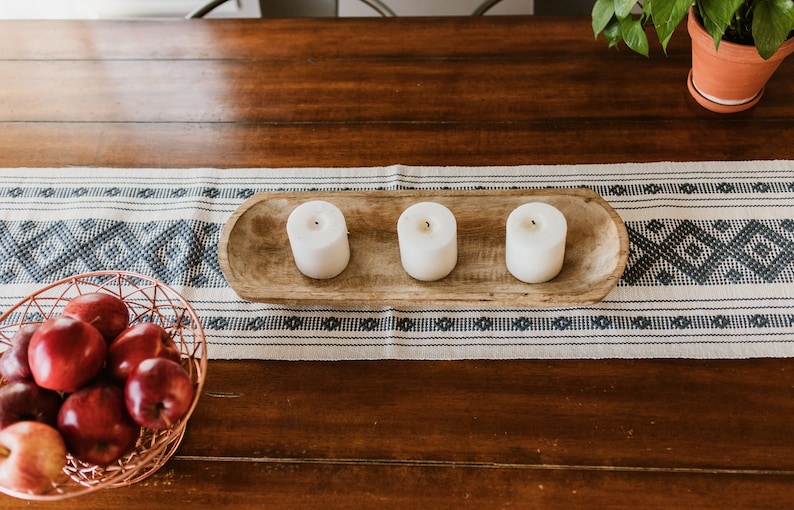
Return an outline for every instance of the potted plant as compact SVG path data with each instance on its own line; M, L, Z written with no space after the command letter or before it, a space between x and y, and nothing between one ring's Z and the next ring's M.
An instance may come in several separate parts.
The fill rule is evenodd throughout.
M592 26L596 37L603 33L611 48L623 41L631 49L645 56L649 56L649 42L645 27L652 26L664 51L676 29L688 13L687 27L692 38L692 69L689 74L688 87L691 94L699 103L710 110L725 113L745 110L755 105L761 97L765 85L784 58L794 51L794 0L647 0L640 2L633 0L596 0L592 12ZM728 65L732 67L711 71L715 65Z

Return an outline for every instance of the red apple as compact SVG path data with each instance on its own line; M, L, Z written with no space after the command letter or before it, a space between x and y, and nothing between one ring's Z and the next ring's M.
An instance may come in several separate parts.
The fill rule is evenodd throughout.
M104 339L97 329L88 323L68 316L61 315L45 321L32 335L28 349L28 359L32 375L36 383L43 388L69 393L76 391L94 378L102 368L105 362L107 347Z
M98 329L108 344L129 325L129 311L123 300L116 296L102 292L83 294L71 299L66 305L62 313L89 323Z
M172 338L164 328L155 323L145 322L131 326L120 333L110 345L108 349L106 369L114 381L123 385L130 372L142 361L149 358L160 357L170 359L176 362L180 361L180 351Z
M162 429L167 428L185 416L191 405L194 391L192 380L184 368L177 362L164 358L151 358L143 361L131 372L127 379L125 390L127 410L131 416L139 425L153 429Z
M123 388L107 383L100 383L80 389L66 398L58 415L58 429L61 433L71 454L75 457L87 463L101 465L107 465L119 459L135 445L140 433L140 428L130 417L125 408Z
M39 324L28 324L23 326L13 335L11 347L4 352L0 358L0 375L8 381L15 381L31 379L32 377L28 362L28 346L32 335L39 326Z
M35 494L43 493L52 488L54 483L62 477L62 470L67 462L67 453L63 439L56 429L43 423L31 421L21 421L0 430L0 485L8 489L22 493Z
M58 392L41 388L31 380L27 381L15 381L0 387L0 430L18 421L38 421L55 427L57 423L57 415L63 399Z

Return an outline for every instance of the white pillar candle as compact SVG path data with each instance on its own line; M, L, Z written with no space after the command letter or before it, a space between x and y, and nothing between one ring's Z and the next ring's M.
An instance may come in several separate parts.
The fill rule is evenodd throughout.
M506 265L511 274L525 283L541 283L553 279L562 270L567 233L567 222L564 215L555 207L544 203L528 203L518 207L509 215L506 225Z
M329 202L318 200L302 203L290 213L287 223L287 232L295 264L305 276L317 279L328 279L339 275L348 265L350 256L348 233L344 216L340 209Z
M443 205L433 202L420 202L409 207L399 216L397 228L401 262L405 271L415 279L423 281L432 281L444 278L455 268L457 261L457 226L455 217L451 211Z

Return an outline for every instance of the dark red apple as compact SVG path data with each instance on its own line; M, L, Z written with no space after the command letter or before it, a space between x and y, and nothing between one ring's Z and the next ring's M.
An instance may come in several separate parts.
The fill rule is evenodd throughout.
M160 357L170 359L176 362L180 361L180 351L172 338L164 328L154 323L146 322L133 325L121 332L111 344L108 349L106 369L114 381L123 385L130 372L142 361L149 358Z
M80 389L66 398L58 415L58 429L61 433L71 454L75 457L87 463L101 465L107 465L119 459L135 445L140 433L140 428L131 418L126 410L122 387L107 383L100 383Z
M70 300L66 305L62 313L89 323L98 329L108 344L129 325L129 311L123 300L116 296L102 292L94 292L80 295Z
M194 391L192 380L184 368L177 362L164 358L151 358L140 362L128 377L125 388L125 398L127 409L130 415L139 425L153 429L162 429L167 428L185 416L191 405Z
M28 347L30 339L35 331L40 325L37 323L24 325L13 335L11 347L5 351L0 358L0 375L8 381L14 381L27 380L32 378L28 361Z
M21 421L0 430L0 485L17 492L31 494L41 494L53 488L54 483L65 477L62 471L67 462L67 454L64 442L60 434L55 428L39 422L29 421Z
M44 388L69 393L76 391L94 378L104 366L107 347L104 339L97 329L88 323L68 316L61 315L45 321L32 335L28 349L28 360L35 383Z
M58 392L41 388L31 380L25 381L15 381L0 387L0 430L18 421L38 421L54 427L57 425L57 415L63 399Z

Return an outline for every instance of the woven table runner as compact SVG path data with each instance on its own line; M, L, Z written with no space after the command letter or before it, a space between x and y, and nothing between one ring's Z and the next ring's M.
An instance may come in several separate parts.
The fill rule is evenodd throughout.
M310 360L387 359L634 358L661 357L715 358L786 357L794 352L794 162L786 161L725 162L493 167L415 167L268 169L102 169L98 168L0 169L0 308L7 309L34 290L60 278L96 270L125 270L146 274L175 287L194 306L204 326L210 358ZM583 307L542 309L442 308L376 306L352 309L323 306L294 307L242 301L226 283L218 263L217 242L226 220L245 199L260 191L544 188L589 187L602 196L623 218L630 237L630 252L627 268L616 288L600 303Z

